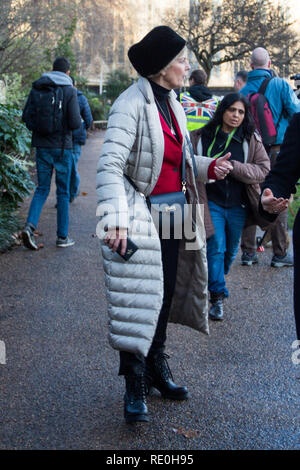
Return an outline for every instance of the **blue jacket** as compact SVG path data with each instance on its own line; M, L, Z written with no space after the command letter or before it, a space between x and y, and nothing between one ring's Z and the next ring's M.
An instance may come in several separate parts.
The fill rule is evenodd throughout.
M80 128L73 131L73 143L81 145L84 145L86 141L86 129L88 129L91 125L93 120L92 115L88 101L81 91L77 90L77 97L79 105L81 118L82 118L81 126Z
M265 96L268 101L272 114L274 123L277 128L277 134L276 145L280 145L282 144L285 132L290 120L295 112L300 112L300 102L290 86L284 79L278 77L274 77L267 87L265 94ZM248 73L248 78L247 83L240 91L243 95L247 96L248 94L257 92L265 78L269 78L272 74L271 70L261 69L257 69Z

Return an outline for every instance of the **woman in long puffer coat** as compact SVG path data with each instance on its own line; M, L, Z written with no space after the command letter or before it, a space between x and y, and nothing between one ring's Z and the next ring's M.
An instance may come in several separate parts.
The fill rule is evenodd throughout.
M125 375L126 389L124 400L124 413L126 422L149 421L145 395L151 386L159 390L163 397L176 400L182 400L188 398L187 388L174 382L166 360L165 348L167 321L190 326L208 335L206 240L201 208L199 204L194 174L203 181L207 181L211 159L196 156L193 160L188 139L185 114L173 89L183 86L185 74L190 69L186 56L185 40L167 26L159 26L150 31L141 41L130 48L128 54L130 61L141 76L138 81L121 94L112 107L97 170L98 214L101 218L96 231L101 241L107 291L109 322L109 339L112 346L120 352L120 362L119 375ZM146 202L149 195L161 195L168 196L186 190L185 194L192 220L192 232L185 230L179 238L172 233L165 239L156 228ZM214 168L215 178L224 178L232 167L226 154ZM126 261L121 257L126 253L129 237L139 249Z

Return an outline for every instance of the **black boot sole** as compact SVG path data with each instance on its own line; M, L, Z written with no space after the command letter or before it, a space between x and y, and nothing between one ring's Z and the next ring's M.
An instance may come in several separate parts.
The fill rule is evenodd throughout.
M213 321L219 321L219 322L224 320L223 316L222 318L220 318L214 317L209 315L209 319Z
M172 400L179 401L183 401L189 399L189 394L188 394L184 396L176 396L165 394L163 394L161 393L162 398Z
M179 401L181 401L185 400L189 398L189 394L188 392L183 395L178 395L166 392L162 392L157 386L153 385L152 384L152 388L154 388L159 391L162 397L162 398L167 399Z
M129 414L125 412L124 411L124 415L125 421L127 424L137 422L149 422L149 416L144 414Z

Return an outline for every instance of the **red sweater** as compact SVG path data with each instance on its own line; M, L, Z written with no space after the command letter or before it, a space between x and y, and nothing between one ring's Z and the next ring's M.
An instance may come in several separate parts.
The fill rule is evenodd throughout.
M163 161L161 171L155 187L152 192L153 195L179 191L182 189L181 185L182 143L183 139L178 124L170 107L169 109L176 127L177 133L179 137L179 142L172 133L169 127L166 123L160 112L159 113L160 120L163 130L165 147Z
M163 130L165 147L163 161L160 175L154 188L151 194L160 194L181 191L182 189L181 181L182 169L182 144L183 140L181 132L173 112L169 106L170 112L172 116L172 120L175 125L179 138L179 142L177 139L172 133L169 127L162 116L160 112L159 113L160 120ZM214 167L216 163L215 159L210 165L208 169L208 179L215 179Z

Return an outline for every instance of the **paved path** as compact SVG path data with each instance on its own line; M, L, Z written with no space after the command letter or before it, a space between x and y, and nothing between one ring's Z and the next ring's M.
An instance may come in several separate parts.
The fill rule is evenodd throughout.
M95 172L103 136L99 131L89 138L80 161L81 189L83 193L70 207L70 234L76 241L75 247L59 250L55 246L56 218L54 187L47 201L38 228L44 234L38 238L45 247L35 253L21 246L0 257L0 340L6 344L6 364L0 364L0 449L157 449L299 449L297 410L300 365L294 365L291 359L295 332L292 311L292 270L288 268L275 270L269 267L271 255L269 250L260 255L260 264L255 267L241 267L237 259L228 278L230 296L225 305L226 321L212 325L209 337L179 325L169 325L168 352L171 356L170 364L177 381L188 385L192 397L184 403L163 402L158 395L149 396L148 402L151 423L128 426L123 422L123 379L117 376L118 353L108 346L104 278L100 260L99 243L95 236L96 212ZM29 200L24 206L25 217Z

